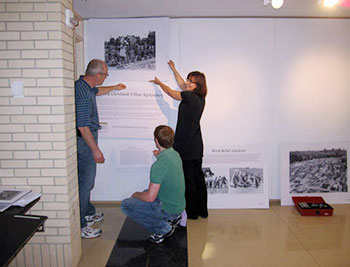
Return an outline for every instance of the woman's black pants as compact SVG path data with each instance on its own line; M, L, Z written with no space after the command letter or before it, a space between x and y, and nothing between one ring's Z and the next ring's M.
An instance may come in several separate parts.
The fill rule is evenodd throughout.
M202 170L202 158L198 159L192 160L183 160L183 167L185 179L185 187L186 209L187 217L190 219L197 219L199 215L204 218L208 217L207 200L207 190L204 177L204 174Z

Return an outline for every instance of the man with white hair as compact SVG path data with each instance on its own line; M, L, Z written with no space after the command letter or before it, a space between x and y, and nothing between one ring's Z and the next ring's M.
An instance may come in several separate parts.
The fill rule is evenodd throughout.
M94 186L96 171L96 163L104 163L105 159L103 154L98 146L98 130L101 129L99 122L96 100L96 95L103 95L115 90L121 90L127 87L122 83L112 86L96 87L102 84L109 75L107 65L102 60L94 59L88 64L85 75L80 77L75 83L75 96L76 118L77 140L78 173L79 187L80 214L81 230L81 236L84 238L94 238L100 236L102 232L102 229L97 229L90 227L97 222L102 221L104 217L104 213L97 213L95 208L90 201L90 193Z

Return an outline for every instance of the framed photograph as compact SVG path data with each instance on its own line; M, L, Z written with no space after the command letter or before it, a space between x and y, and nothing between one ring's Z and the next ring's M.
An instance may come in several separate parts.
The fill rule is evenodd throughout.
M203 159L203 171L208 194L208 207L211 209L221 209L254 208L269 208L268 191L268 174L266 154L266 147L263 145L246 145L236 146L227 145L225 146L206 146Z
M13 203L24 196L30 192L31 192L31 189L12 189L0 188L0 203L9 204L9 203Z
M328 204L345 204L350 203L349 182L349 159L350 143L336 143L334 144L286 144L282 145L281 150L281 205L293 205L292 196L321 196Z

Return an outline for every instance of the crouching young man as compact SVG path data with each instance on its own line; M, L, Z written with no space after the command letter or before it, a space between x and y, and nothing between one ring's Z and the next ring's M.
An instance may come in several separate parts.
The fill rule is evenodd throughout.
M185 188L184 177L181 158L177 152L172 147L174 140L174 131L168 126L161 125L157 127L154 132L154 138L155 144L158 150L154 150L153 153L157 159L151 167L150 176L150 183L148 189L143 192L136 192L132 194L131 198L124 199L121 204L121 208L122 212L147 229L150 233L149 240L154 243L161 243L173 234L177 226L181 220L181 214L185 207Z

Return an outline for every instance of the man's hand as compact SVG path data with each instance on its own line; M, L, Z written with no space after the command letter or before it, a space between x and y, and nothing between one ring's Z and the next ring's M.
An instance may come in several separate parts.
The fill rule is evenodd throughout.
M153 150L153 155L156 157L158 157L159 153L160 154L159 150Z
M105 161L105 159L103 154L99 149L97 150L94 152L93 151L93 156L96 163L104 163Z
M146 202L152 202L157 198L158 194L161 184L158 184L150 183L149 186L148 190L147 190L143 192L134 192L131 196L131 198L135 198Z
M100 86L98 87L98 91L97 96L108 94L110 92L114 90L121 90L126 89L126 86L122 83L118 83L120 84L109 86Z
M115 90L122 90L126 89L126 86L122 83L120 83L115 86Z
M93 154L94 161L97 163L104 163L105 161L104 155L103 154L96 143L92 134L88 126L83 126L85 127L78 127L79 130L84 140L91 150Z

